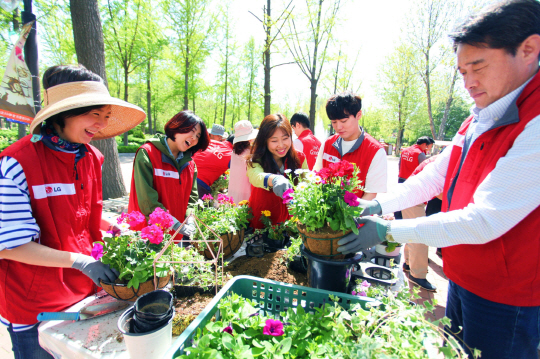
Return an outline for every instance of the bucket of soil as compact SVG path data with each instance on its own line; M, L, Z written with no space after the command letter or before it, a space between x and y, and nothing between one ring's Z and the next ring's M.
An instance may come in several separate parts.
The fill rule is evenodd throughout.
M119 331L123 334L127 349L132 359L147 359L162 358L171 345L172 339L172 323L176 312L173 310L171 315L167 322L160 327L148 332L142 333L136 333L134 329L134 318L135 308L131 307L125 312L120 317L117 324Z
M135 301L139 297L147 293L155 290L153 277L145 282L139 284L139 287L136 289L133 287L128 288L127 283L123 283L122 280L117 279L114 284L112 283L101 281L101 285L105 292L106 292L113 297L120 300L131 301ZM157 289L164 288L170 281L171 276L170 274L164 277L158 277L158 282Z
M306 250L304 246L301 247L301 252L307 259L307 270L308 286L315 288L338 292L346 293L349 285L354 265L362 260L362 253L347 255L347 258L341 259L331 259L324 257L315 255Z
M230 232L225 234L222 234L220 238L221 238L223 245L223 259L226 259L234 255L240 248L244 240L244 229L240 230L235 233ZM199 252L204 255L208 259L215 259L212 253L216 254L219 247L219 242L210 242L208 246L214 248L206 248L203 253L202 249ZM201 242L193 242L194 246L198 247Z
M303 244L306 250L312 254L335 259L344 259L346 256L337 251L338 246L337 242L346 235L352 232L351 230L345 232L341 231L333 231L330 227L326 227L319 229L314 232L308 232L306 228L303 224L298 224L298 229L302 238Z

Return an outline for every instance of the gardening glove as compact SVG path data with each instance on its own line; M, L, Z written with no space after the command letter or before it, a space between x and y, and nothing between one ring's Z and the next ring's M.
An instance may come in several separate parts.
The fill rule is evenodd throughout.
M351 233L338 241L338 246L337 251L344 254L351 253L356 253L362 250L368 249L386 240L387 227L388 221L381 219L383 218L368 216L370 217L357 218L355 221L359 227L359 233L357 234Z
M382 213L382 209L378 201L374 200L371 200L371 201L359 199L359 207L363 208L363 210L360 215L360 217L374 215L381 215Z
M190 237L194 235L196 231L196 226L193 217L190 217L186 222L179 232L181 234ZM178 222L178 226L176 226L175 230L179 228L178 227L182 224Z
M93 257L82 254L79 254L72 265L72 268L78 269L84 274L90 278L97 286L101 286L100 279L105 282L113 283L118 277L120 273L116 269L110 268L110 266L103 263L94 259Z
M283 198L283 195L285 191L293 187L292 186L292 185L288 179L281 175L278 175L273 178L272 183L273 190L274 194L275 194L281 198Z

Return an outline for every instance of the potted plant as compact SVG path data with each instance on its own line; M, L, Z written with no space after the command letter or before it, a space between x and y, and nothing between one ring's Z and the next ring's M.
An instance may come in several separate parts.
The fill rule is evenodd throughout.
M285 221L284 223L280 223L273 225L270 218L271 212L267 210L262 211L262 215L260 219L264 226L264 228L259 232L262 232L262 238L265 245L267 251L274 252L277 250L285 248L289 244L290 232L295 230L296 224L290 220Z
M375 246L375 251L380 254L386 256L397 256L400 252L402 246L401 243L395 242L388 242L386 240ZM394 220L395 218L393 214L389 214L384 216L383 215L383 219L388 220Z
M199 200L194 213L197 218L206 225L199 225L202 235L198 230L192 239L215 238L214 233L220 236L223 242L223 258L225 259L233 255L239 249L243 242L244 231L247 227L251 216L251 211L247 201L243 201L236 205L232 198L220 193L217 198L217 202L214 207L214 198L210 195L203 196L202 200ZM206 243L198 243L199 250L203 252L206 258L212 259L217 250L218 243L213 244L214 248L207 248Z
M302 181L293 186L293 188L286 191L283 198L284 202L288 204L290 213L298 222L298 229L303 239L306 249L313 254L330 257L343 258L337 250L337 242L344 236L352 231L357 234L358 230L354 218L359 216L362 210L359 206L358 197L352 192L361 187L357 176L358 170L354 165L346 161L342 161L331 165L317 172L297 169L294 174L302 174Z
M214 181L214 183L210 186L211 190L211 194L213 198L217 198L220 193L225 193L228 188L229 178L230 174L230 170L226 170L218 179Z
M301 255L301 250L302 240L300 236L295 237L291 237L290 240L291 244L287 249L283 257L285 261L288 268L297 272L305 274L307 271L307 263L305 257Z
M118 299L134 301L137 297L155 289L153 280L154 272L153 264L157 253L161 251L170 237L167 230L174 224L173 219L168 212L160 208L156 209L149 217L148 225L140 231L133 231L129 229L145 222L145 218L142 213L135 211L128 214L123 213L117 220L122 232L114 237L111 232L104 235L103 242L95 242L92 254L95 258L117 270L120 274L115 283L108 283L101 281L103 289L112 296ZM165 263L157 263L155 269L158 280L158 288L162 288L169 282L171 273L174 265ZM162 256L162 260L172 260L175 251L178 246L169 246Z

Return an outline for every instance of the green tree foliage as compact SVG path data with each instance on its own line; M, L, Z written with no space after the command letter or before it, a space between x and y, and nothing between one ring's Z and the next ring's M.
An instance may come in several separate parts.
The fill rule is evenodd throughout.
M58 0L50 2L36 2L37 10L41 14L39 23L47 26L39 26L38 29L42 42L43 48L40 50L47 54L42 60L41 63L43 69L59 64L73 64L77 62L74 39L72 35L73 33L71 22L70 8L68 0Z

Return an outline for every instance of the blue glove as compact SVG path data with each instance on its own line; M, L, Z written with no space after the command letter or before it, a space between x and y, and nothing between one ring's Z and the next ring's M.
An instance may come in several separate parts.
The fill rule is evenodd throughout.
M374 200L371 200L371 201L359 199L359 207L363 208L363 210L360 215L360 217L374 215L381 215L382 213L382 209L378 201Z
M286 190L292 188L292 185L288 179L281 175L278 175L273 178L272 182L273 192L278 196L283 199L283 195Z
M101 280L105 282L112 283L117 279L120 273L116 269L110 268L110 266L103 263L94 259L93 257L82 254L79 254L72 265L72 268L78 269L84 274L90 278L97 286L101 286L100 281Z
M356 253L362 250L368 249L386 240L387 227L388 221L382 219L382 218L369 216L371 217L364 217L355 219L355 221L358 225L362 225L358 234L351 233L338 241L338 246L337 251L343 254L352 253Z

